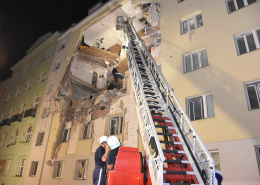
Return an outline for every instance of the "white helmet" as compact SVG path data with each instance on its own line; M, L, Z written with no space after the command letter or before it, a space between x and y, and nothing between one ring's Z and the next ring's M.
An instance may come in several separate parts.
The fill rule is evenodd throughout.
M116 136L110 136L107 141L107 143L111 149L112 150L120 146L121 145L118 137Z
M108 137L106 136L101 136L99 139L99 143L103 144L101 143L106 142L108 141Z

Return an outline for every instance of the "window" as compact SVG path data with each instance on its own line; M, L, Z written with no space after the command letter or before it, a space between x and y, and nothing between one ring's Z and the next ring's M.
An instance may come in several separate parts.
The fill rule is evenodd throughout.
M181 26L182 34L187 33L189 31L199 27L203 26L202 14L200 13L195 15L194 15L190 17L187 19L181 21Z
M8 135L8 133L7 133L3 136L2 140L1 145L1 147L4 147L7 141Z
M26 143L30 141L32 134L33 128L31 125L27 130L25 136L25 141Z
M9 158L6 170L4 176L7 176L10 166L11 162L11 160Z
M26 102L21 105L20 114L23 115L25 111L27 103Z
M213 117L215 116L214 110L213 95L211 94L206 94L204 95L188 99L187 100L187 112L189 116L191 121L203 119Z
M40 103L40 98L42 97L36 97L33 104L33 108L37 109L38 108Z
M31 90L33 84L33 80L31 79L27 85L26 90L26 91Z
M53 178L62 178L63 164L65 162L61 161L55 161L54 164Z
M49 88L48 94L49 93L50 93L54 91L54 87L55 83L52 83Z
M25 166L26 159L21 159L19 165L17 173L18 174L16 175L21 177L23 174L23 173Z
M15 108L11 109L9 117L9 119L12 119L14 115L15 111Z
M260 174L260 145L257 145L255 146L256 156L258 166L259 172Z
M92 84L96 85L98 76L98 73L94 71L93 71Z
M42 133L38 133L36 144L36 146L38 146L42 145L44 138L45 132L40 132Z
M17 143L19 132L19 130L16 130L13 137L12 144L16 145L15 144Z
M246 33L236 36L235 37L236 44L237 48L238 55L242 55L242 54L250 52L260 48L260 29L255 29L257 30L252 30Z
M190 54L184 56L184 73L186 73L200 68L208 66L208 61L207 50L205 49L201 49L203 50L200 50Z
M92 131L92 127L93 123L91 120L90 122L83 125L83 128L82 139L87 139L91 138Z
M45 81L47 76L47 71L46 71L43 73L42 74L39 80L39 83L41 83Z
M68 141L70 136L70 132L71 128L68 128L64 127L62 135L61 141L64 142Z
M260 108L260 81L252 83L249 84L246 84L245 87L247 98L248 106L249 110L258 109Z
M38 162L34 161L32 161L31 166L30 172L29 176L36 176L37 169L38 165Z
M114 135L121 134L122 132L122 126L123 120L123 116L118 116L116 117L110 118L109 129L109 134L107 135Z
M213 151L209 151L211 155L215 162L215 169L220 171L220 163L219 154L218 150L211 150Z
M76 163L76 169L75 178L78 179L86 179L86 173L88 164L88 160L78 160Z
M55 63L53 71L55 71L59 69L60 67L61 61L60 59L57 63L56 61L56 65Z
M183 0L178 0L178 3L185 1Z
M18 96L20 96L21 92L21 86L19 86L15 94L16 98Z
M5 111L4 111L1 116L0 123L5 119L6 113Z
M48 112L47 108L44 108L43 111L42 115L42 119L45 118L49 117L48 116Z
M226 0L227 7L228 11L228 13L231 13L235 11L251 4L256 2L258 0Z
M10 101L12 93L11 92L7 95L6 102Z
M64 43L61 43L59 51L65 48L65 45L66 41L62 42Z

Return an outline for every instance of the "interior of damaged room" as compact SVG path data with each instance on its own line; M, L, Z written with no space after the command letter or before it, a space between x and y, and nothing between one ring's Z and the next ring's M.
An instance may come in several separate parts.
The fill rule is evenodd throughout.
M75 48L76 54L70 57L68 66L57 90L50 99L50 104L49 113L59 113L59 125L55 132L56 138L52 143L51 159L59 157L59 147L63 141L70 137L66 154L75 154L76 150L76 140L86 131L91 133L85 138L92 138L91 152L94 152L99 145L98 138L103 135L117 135L123 146L138 147L139 144L138 139L139 135L137 118L135 110L135 103L133 91L131 86L126 53L126 42L122 28L117 23L118 16L129 17L133 18L133 24L139 35L148 48L158 65L160 66L162 62L161 33L160 26L160 3L141 3L134 5L129 1L122 5L111 9L109 13L105 16L92 21L87 28L83 31ZM121 121L117 121L107 124L113 115L121 115ZM114 134L109 127L114 127Z

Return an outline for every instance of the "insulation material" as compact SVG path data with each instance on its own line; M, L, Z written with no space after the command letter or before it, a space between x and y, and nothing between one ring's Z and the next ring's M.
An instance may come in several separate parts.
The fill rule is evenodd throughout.
M151 54L158 65L161 65L162 63L163 56L162 51L162 46L160 45L156 47L152 47L151 50Z
M158 26L159 24L160 18L157 10L157 6L156 4L152 4L150 7L149 11L149 15L147 19L147 20L151 25L152 26Z

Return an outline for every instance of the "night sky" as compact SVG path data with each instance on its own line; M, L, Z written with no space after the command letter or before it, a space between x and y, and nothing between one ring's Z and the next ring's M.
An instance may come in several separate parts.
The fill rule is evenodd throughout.
M26 52L37 39L48 32L52 32L65 30L70 27L73 23L77 23L86 17L88 12L88 9L98 2L98 0L24 0L2 0L0 4L0 81L11 77L12 72L10 70L11 67L25 56ZM101 0L104 2L107 0Z

